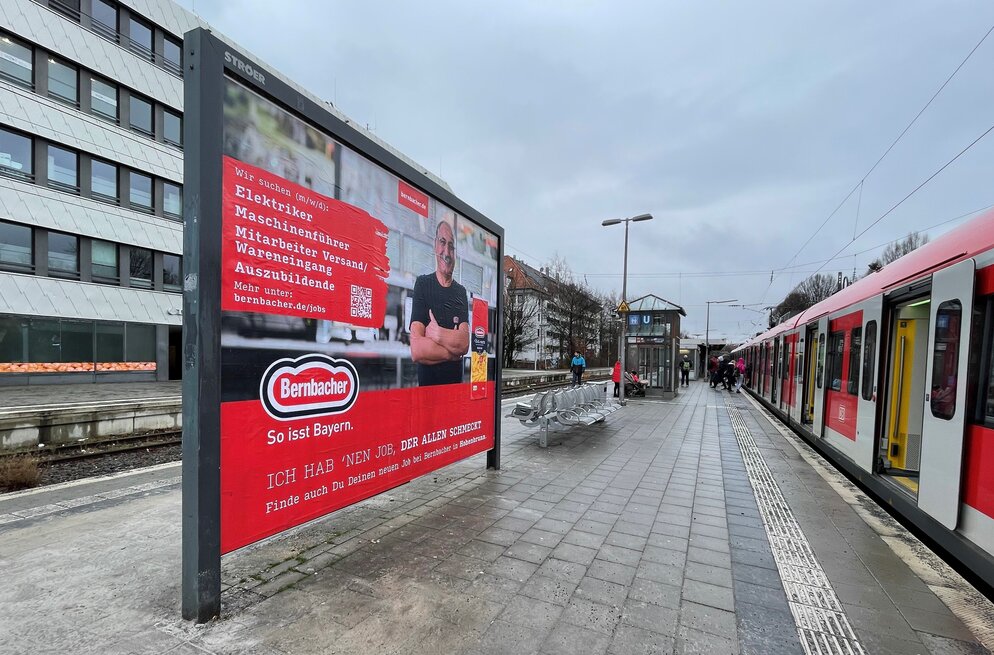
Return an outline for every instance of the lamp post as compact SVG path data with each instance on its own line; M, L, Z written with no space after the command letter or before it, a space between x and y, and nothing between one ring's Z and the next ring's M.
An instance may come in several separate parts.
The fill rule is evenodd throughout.
M737 302L737 299L726 299L728 300L712 301L706 301L706 321L705 344L705 355L706 363L710 361L709 327L709 316L710 304L721 304Z
M625 405L625 393L624 377L626 370L626 358L627 344L625 339L627 330L627 270L628 248L628 237L629 223L652 220L653 216L647 213L624 219L609 219L602 221L602 226L609 226L624 223L625 227L622 304L626 309L622 314L621 344L619 350L619 358L621 366L621 377L619 381L619 403Z

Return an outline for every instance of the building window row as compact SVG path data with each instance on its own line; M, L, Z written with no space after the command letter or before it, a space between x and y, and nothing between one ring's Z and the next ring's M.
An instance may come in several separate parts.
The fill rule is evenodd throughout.
M36 0L41 6L46 6L78 23L84 28L136 54L142 58L177 76L182 77L182 40L152 23L128 7L111 0Z
M4 315L0 315L0 374L46 374L103 373L156 370L156 325L147 324Z
M182 221L182 186L155 176L29 135L0 126L0 175L47 186L57 190L178 221Z
M25 87L89 114L127 128L145 137L177 147L182 149L182 118L181 114L126 87L117 84L42 49L33 46L10 35L0 32L0 79Z
M45 229L0 220L0 270L96 283L177 293L182 292L182 258L178 255Z

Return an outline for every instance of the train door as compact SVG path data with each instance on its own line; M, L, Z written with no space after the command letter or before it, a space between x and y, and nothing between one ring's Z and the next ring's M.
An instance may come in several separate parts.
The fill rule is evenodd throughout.
M879 443L885 474L912 494L918 495L921 455L922 431L930 299L921 297L908 300L895 306L891 313L890 346L888 364L885 408L886 418Z
M966 406L966 390L970 326L973 307L975 261L969 259L933 274L928 343L924 418L922 428L922 454L918 503L920 508L950 530L957 527L960 503Z
M873 472L876 449L877 393L876 363L879 359L877 343L879 328L883 307L883 296L877 296L860 303L862 318L861 334L857 337L854 331L851 347L855 353L849 367L858 367L859 375L853 381L857 395L856 437L853 458L854 462L865 470ZM854 372L850 370L850 376L855 376ZM854 351L860 348L860 353Z
M792 356L792 341L790 335L786 334L781 337L781 352L778 375L779 405L780 409L788 413L789 417L789 384L790 382L788 372L789 362Z
M797 349L797 333L785 334L782 338L782 348L780 374L780 391L781 399L780 406L790 419L795 404L794 393L794 359Z
M824 374L826 351L826 343L828 331L828 316L820 318L816 328L817 340L817 350L814 364L815 368L814 378L812 408L812 418L813 432L816 437L823 437L825 392L824 385Z
M802 399L800 418L802 425L810 425L813 421L815 389L815 379L817 356L817 326L805 326L805 345L803 361L803 380L800 395Z
M800 362L800 357L802 349L802 342L800 329L788 337L790 345L790 356L787 368L786 385L786 389L788 410L788 416L792 418L796 421L800 420L799 412L798 393L797 394L799 380Z
M793 414L796 421L801 424L804 415L803 394L805 375L804 363L805 361L805 353L807 349L804 327L798 327L798 331L795 336L795 355L793 363L792 387L793 409Z
M769 378L768 369L770 349L770 343L768 342L761 345L761 375L762 379L761 384L761 395L765 398L767 398L769 393Z
M770 367L771 371L770 380L770 400L771 404L776 405L778 401L777 376L779 369L781 353L781 337L775 337L773 345L773 352Z

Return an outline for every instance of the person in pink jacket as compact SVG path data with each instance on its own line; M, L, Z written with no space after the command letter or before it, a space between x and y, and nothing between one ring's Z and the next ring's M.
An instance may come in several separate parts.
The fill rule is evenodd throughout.
M619 392L621 380L621 367L620 360L617 360L614 366L612 374L611 379L614 384L614 396L617 397L619 396Z
M736 362L736 366L738 373L737 379L735 385L735 393L741 393L741 387L743 383L745 372L746 366L744 358L740 357Z

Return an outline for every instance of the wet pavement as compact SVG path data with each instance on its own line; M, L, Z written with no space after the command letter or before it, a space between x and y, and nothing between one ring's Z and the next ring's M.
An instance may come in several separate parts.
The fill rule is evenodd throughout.
M830 471L819 470L803 447L784 435L743 395L729 395L695 382L673 401L634 401L601 424L552 431L549 449L539 449L537 431L505 419L502 471L486 471L483 456L476 456L303 527L223 558L223 618L203 627L179 620L180 499L177 467L0 499L0 653L45 652L102 653L566 653L776 653L831 652L967 654L988 652L978 642L989 603L958 619L944 601L971 592L945 573L927 579L896 554L891 542L911 542Z

